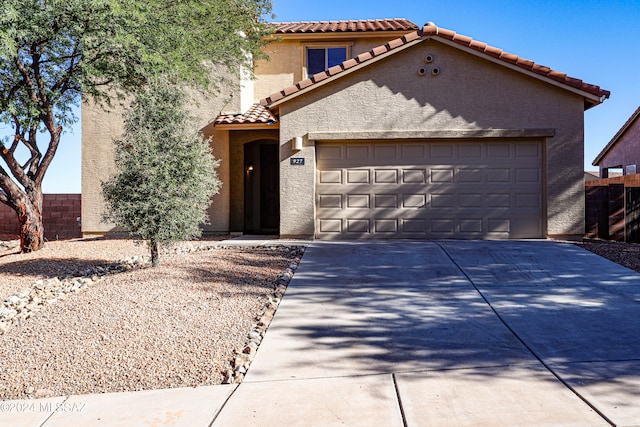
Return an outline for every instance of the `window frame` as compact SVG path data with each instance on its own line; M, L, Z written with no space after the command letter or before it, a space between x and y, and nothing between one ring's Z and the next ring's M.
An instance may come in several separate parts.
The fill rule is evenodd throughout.
M324 43L307 43L303 44L302 54L303 56L303 64L302 75L304 79L309 78L313 75L309 75L308 70L308 49L325 49L325 67L327 64L327 59L328 49L335 48L345 48L345 60L348 60L351 56L351 48L354 43L348 42Z

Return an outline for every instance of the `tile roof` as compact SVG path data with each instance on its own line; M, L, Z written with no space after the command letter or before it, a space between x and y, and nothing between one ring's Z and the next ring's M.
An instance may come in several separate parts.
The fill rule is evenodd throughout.
M268 107L312 86L316 85L325 80L361 65L413 43L428 39L435 38L450 42L475 51L510 66L530 72L543 78L550 79L561 84L587 93L599 98L598 102L592 102L591 106L596 105L609 96L610 92L602 89L598 86L586 83L581 80L523 58L465 36L457 34L453 31L439 27L432 23L427 23L424 27L357 56L327 70L317 74L308 79L299 82L292 86L288 87L261 100L261 104Z
M626 131L640 116L640 107L638 107L625 123L618 131L610 141L596 157L592 163L593 166L598 166L600 162L612 147L616 144L619 139Z
M219 115L214 121L214 125L231 124L235 125L242 124L273 124L277 122L277 119L263 106L259 104L254 104L251 108L244 113L240 114Z
M420 29L415 23L403 18L394 18L390 19L362 20L319 21L321 22L278 22L273 24L277 26L275 34L325 33L346 32L365 32L388 31L412 31Z

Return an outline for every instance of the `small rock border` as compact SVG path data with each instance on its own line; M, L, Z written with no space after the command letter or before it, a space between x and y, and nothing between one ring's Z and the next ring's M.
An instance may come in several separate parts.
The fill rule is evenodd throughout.
M73 293L82 291L102 280L105 275L118 273L143 266L149 262L145 257L136 256L117 262L88 269L82 272L76 271L62 278L56 277L48 279L40 279L27 288L6 298L0 307L0 335L6 332L12 327L17 326L33 316L44 307L55 303Z
M224 373L224 377L223 384L237 384L241 383L251 364L271 322L287 289L289 283L293 277L303 255L305 250L305 246L298 246L294 247L286 247L289 251L294 251L295 258L286 269L285 272L280 275L272 293L268 299L265 305L255 318L255 322L242 349L243 350L234 349L234 356L230 361L230 365Z

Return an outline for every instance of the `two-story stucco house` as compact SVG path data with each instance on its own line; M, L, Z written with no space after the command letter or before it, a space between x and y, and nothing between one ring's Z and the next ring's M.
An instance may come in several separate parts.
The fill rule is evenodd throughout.
M255 80L243 82L230 101L201 103L198 111L205 136L211 136L214 155L222 161L218 172L224 184L221 192L214 197L210 211L211 222L204 231L227 233L263 233L331 239L362 238L541 238L557 236L581 236L584 232L583 145L584 111L603 102L609 95L608 91L430 23L421 28L404 19L277 24L276 37L266 48L271 61L255 63ZM105 180L112 167L112 139L121 131L117 117L86 106L83 110L83 233L106 233L112 226L98 222L101 210L100 181Z

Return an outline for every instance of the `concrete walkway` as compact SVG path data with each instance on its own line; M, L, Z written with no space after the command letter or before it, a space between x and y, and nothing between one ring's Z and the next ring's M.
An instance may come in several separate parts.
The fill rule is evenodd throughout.
M360 242L317 242L311 243L242 385L95 395L17 402L0 402L0 426L243 426L248 425L329 426L338 425L361 426L632 426L640 423L640 275L569 244L544 241L412 241Z

